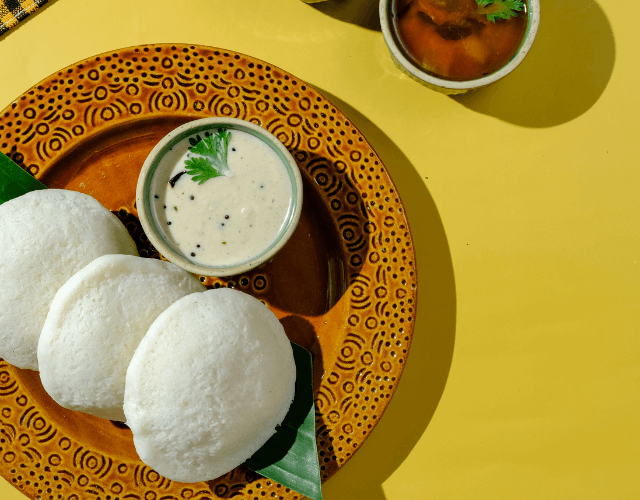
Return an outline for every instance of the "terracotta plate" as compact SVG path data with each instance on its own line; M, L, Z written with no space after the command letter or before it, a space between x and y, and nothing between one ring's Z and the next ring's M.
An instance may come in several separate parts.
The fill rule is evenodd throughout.
M96 56L61 70L22 95L0 115L0 145L3 152L50 187L70 189L88 193L119 215L135 238L142 256L158 256L139 227L134 200L138 174L149 151L168 131L187 121L208 116L229 116L248 120L269 130L285 144L297 161L304 179L304 205L299 227L282 251L264 267L229 279L201 278L209 287L231 286L264 300L281 320L290 338L314 353L317 443L323 481L335 473L356 451L378 422L398 383L409 351L416 310L415 257L405 211L388 172L363 136L333 104L296 77L260 60L227 50L190 45L151 45L128 48ZM44 393L37 373L0 362L0 473L29 497L44 500L130 499L163 500L219 498L299 498L298 494L241 467L220 478L205 483L182 484L169 481L139 461L127 426L62 409Z

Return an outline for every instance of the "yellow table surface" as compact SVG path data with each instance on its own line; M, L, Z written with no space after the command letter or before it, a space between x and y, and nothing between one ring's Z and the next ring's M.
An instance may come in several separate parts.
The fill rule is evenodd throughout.
M414 342L400 385L379 425L357 454L323 489L326 500L479 499L640 499L640 183L639 2L614 0L542 0L542 27L526 61L503 81L467 97L450 98L419 86L394 68L376 22L376 1L336 0L317 8L295 0L136 0L52 0L40 11L0 38L0 110L35 83L64 66L99 53L142 43L179 42L223 47L249 54L279 66L316 87L350 117L379 154L396 183L408 214L417 251L420 293ZM0 478L0 499L21 500L23 495Z

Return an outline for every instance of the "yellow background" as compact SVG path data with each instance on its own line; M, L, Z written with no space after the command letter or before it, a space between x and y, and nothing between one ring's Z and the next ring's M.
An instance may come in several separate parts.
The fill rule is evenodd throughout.
M376 21L377 1L334 0L315 7L296 0L112 0L106 1L54 0L0 39L0 109L43 78L65 66L98 53L143 43L180 42L228 48L266 60L309 82L333 101L369 139L391 174L405 203L417 250L419 303L414 341L403 380L381 422L359 452L323 489L326 500L479 499L640 499L640 230L640 185L639 2L614 0L542 0L542 24L532 50L520 68L499 83L468 96L450 98L424 88L401 74L391 62ZM0 478L0 499L19 500L24 497Z

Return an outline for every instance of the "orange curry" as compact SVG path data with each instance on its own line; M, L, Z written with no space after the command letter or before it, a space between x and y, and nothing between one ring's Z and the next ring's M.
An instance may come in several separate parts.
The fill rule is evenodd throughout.
M451 80L467 80L483 77L496 71L506 64L516 53L524 37L527 25L526 8L509 19L498 19L494 22L489 20L475 0L397 0L397 28L399 36L406 50L419 66L438 77Z

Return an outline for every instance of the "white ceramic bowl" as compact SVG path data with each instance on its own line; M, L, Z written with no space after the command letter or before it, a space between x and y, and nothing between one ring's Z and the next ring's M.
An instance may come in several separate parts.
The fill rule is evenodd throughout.
M243 273L272 259L288 240L297 226L301 214L303 192L301 174L294 159L283 144L269 132L254 124L240 119L215 117L191 121L175 129L165 136L151 151L142 168L138 181L136 196L136 204L140 221L149 240L166 259L192 273L207 276L229 276ZM185 138L221 127L230 130L236 130L248 133L262 140L277 154L284 164L290 178L292 196L283 226L273 242L267 249L245 261L235 265L205 265L195 262L176 250L174 245L162 229L151 208L151 193L153 177L162 157L174 146Z
M527 0L527 30L518 50L509 62L496 72L480 78L462 81L454 81L436 77L426 72L408 57L397 34L395 19L397 0L380 0L379 9L382 32L394 63L404 73L422 85L445 94L458 94L493 83L512 72L522 61L529 51L535 39L538 30L540 19L540 0Z

